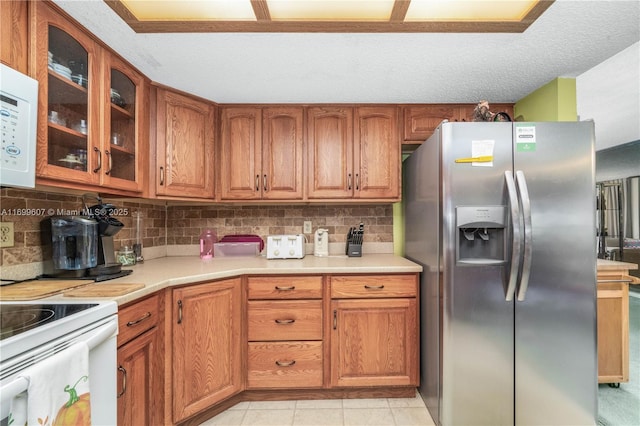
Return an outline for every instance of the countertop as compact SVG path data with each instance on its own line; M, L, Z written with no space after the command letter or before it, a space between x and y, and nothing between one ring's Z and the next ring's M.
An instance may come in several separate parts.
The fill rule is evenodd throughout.
M272 274L316 274L365 273L414 273L423 271L421 266L402 257L391 254L366 254L361 257L333 256L325 257L307 256L302 259L268 260L264 257L226 257L203 261L198 256L186 256L164 257L146 261L136 265L122 268L134 270L130 275L97 284L120 283L144 283L145 288L120 296L109 298L122 305L167 287L253 274L267 275ZM72 300L61 295L48 297L48 300Z
M634 263L607 260L603 259L597 259L597 270L599 271L622 270L620 269L633 270L638 270L638 265Z

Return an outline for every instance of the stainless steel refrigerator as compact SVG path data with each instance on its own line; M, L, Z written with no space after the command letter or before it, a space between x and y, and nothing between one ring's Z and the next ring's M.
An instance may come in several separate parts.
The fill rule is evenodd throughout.
M419 391L437 425L587 425L596 423L597 407L596 276L594 148L593 122L525 123L442 123L431 137L404 161L405 256L423 266L421 281L421 383Z

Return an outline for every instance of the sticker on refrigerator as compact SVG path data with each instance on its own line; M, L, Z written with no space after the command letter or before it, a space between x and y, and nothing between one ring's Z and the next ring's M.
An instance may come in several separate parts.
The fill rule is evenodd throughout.
M472 166L477 167L493 167L493 157L495 142L495 140L473 140L472 143Z
M515 124L515 132L516 152L532 152L536 151L536 132L535 125L529 124Z

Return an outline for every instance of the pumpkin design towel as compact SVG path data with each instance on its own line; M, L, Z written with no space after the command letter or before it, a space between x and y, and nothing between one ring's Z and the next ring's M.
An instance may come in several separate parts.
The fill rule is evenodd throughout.
M89 350L87 344L79 341L68 348L24 370L19 375L29 381L28 390L13 398L8 421L11 426L44 426L91 425L88 366Z

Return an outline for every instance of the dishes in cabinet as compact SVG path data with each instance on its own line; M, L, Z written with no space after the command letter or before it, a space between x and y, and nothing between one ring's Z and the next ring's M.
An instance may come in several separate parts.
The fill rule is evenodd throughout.
M78 155L74 154L66 154L68 155L64 158L58 160L58 162L63 166L69 168L75 169L82 168L83 164Z
M78 74L74 74L72 75L71 76L71 80L77 84L83 86L81 87L87 88L87 77L83 76L85 75Z
M53 63L52 66L53 71L62 76L70 80L71 80L71 70L67 67L61 64L57 63Z
M122 108L126 107L126 103L120 94L116 89L111 89L110 93L111 95L111 102L116 105Z

